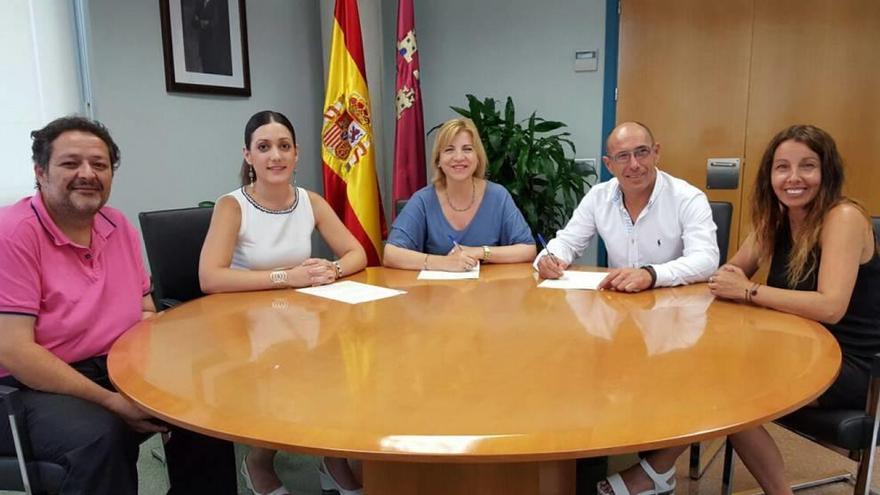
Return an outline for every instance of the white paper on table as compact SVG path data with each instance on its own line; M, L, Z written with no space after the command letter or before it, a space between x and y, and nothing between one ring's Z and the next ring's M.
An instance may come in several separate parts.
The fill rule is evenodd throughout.
M453 272L434 270L422 270L417 277L418 280L454 280L479 279L480 267L479 262L474 268L468 271L460 272Z
M299 292L352 304L356 304L376 300L392 297L406 293L406 291L399 290L351 281L342 281L331 284L315 287L302 288L296 290Z
M565 270L561 278L553 280L549 279L545 280L538 285L539 288L566 289L582 289L597 290L600 282L607 276L607 272L592 272Z

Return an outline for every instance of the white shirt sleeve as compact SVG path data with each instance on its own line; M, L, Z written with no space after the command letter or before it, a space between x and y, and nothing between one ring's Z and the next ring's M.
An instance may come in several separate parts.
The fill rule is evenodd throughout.
M581 201L566 226L557 232L556 237L547 243L547 248L556 257L567 264L571 264L575 259L579 257L588 246L596 232L594 202L595 204L595 188L591 188ZM542 257L547 254L547 250L542 250L535 259L533 265L537 270L537 264Z
M712 218L711 208L704 193L700 192L682 202L679 215L682 226L683 251L682 256L666 263L653 265L657 276L656 287L675 286L705 281L718 268L719 258L719 252L716 235L716 227Z

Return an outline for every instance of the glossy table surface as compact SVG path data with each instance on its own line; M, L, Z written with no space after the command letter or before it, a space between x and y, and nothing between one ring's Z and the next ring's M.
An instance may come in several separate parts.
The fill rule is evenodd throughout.
M109 355L110 376L121 392L162 419L210 435L253 444L316 454L339 455L376 461L489 462L551 461L647 449L705 439L771 420L812 401L835 379L841 358L836 341L821 325L789 314L714 299L704 284L634 294L539 289L530 265L483 265L479 281L417 281L417 272L372 268L349 279L408 291L401 296L353 306L288 290L214 295L190 302L137 325L117 342Z

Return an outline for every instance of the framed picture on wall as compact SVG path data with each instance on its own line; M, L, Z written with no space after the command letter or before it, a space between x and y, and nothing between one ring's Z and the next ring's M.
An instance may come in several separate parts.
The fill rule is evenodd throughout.
M251 96L246 23L245 0L159 0L162 31L165 71L166 91L173 92L201 93Z

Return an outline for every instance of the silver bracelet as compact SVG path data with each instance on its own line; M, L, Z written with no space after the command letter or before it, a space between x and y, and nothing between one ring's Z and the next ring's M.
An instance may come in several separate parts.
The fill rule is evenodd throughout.
M341 265L338 260L335 260L331 262L335 268L336 274L336 279L338 279L342 277L342 269Z
M273 285L277 285L286 284L288 279L288 275L286 271L274 271L270 272L270 279Z

